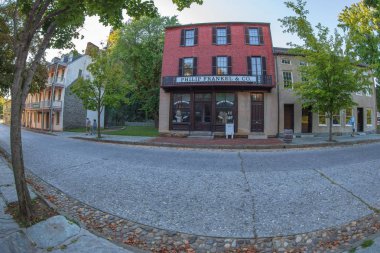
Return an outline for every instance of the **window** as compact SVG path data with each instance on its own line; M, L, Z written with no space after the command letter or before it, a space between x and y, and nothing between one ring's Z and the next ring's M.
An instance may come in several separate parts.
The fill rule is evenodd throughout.
M368 88L366 90L366 96L371 97L372 95L372 89Z
M304 61L300 61L299 64L301 66L307 66L307 63ZM290 64L290 63L289 62L289 64Z
M318 117L319 121L319 126L324 126L328 125L326 123L326 114L324 113L319 113Z
M356 95L361 96L363 95L363 92L362 91L358 91L357 93L356 91Z
M217 57L213 57L213 75L229 75L232 73L231 58L232 57L223 56L219 56Z
M341 124L341 120L340 113L339 111L337 112L333 112L332 121L333 119L333 125L336 126L340 126Z
M264 81L266 74L266 58L264 57L257 56L247 57L248 72L248 76L253 76L256 83L265 83L262 81Z
M173 94L173 102L172 109L173 107L172 114L173 115L172 122L175 123L189 123L190 121L190 94Z
M286 71L283 72L284 88L290 88L291 90L293 82L292 77L292 72Z
M181 46L193 46L198 44L198 28L193 28L195 29L185 29L181 31Z
M286 64L290 65L291 63L291 61L289 59L285 58L283 58L281 62L282 64Z
M56 121L56 125L59 125L60 123L60 113L59 112L55 112Z
M178 75L181 76L193 76L197 74L197 58L180 58L179 61L179 70Z
M220 124L233 123L234 119L234 109L235 97L234 93L216 93L216 118L215 120L216 124Z
M246 28L246 44L253 45L264 45L263 38L262 28Z
M231 43L231 36L230 27L225 27L219 28L213 28L213 44L220 45L226 45Z
M62 70L61 74L60 81L63 81L64 77L64 72Z
M366 109L366 122L367 126L372 126L372 109Z
M353 109L351 108L349 108L345 110L345 122L346 126L351 126L350 122L351 118L353 115Z
M82 77L82 69L79 69L78 74L78 78Z

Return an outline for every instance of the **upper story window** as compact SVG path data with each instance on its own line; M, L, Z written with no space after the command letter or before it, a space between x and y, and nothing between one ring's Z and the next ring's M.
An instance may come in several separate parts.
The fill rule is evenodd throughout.
M246 28L246 44L253 45L262 45L264 44L262 28Z
M82 77L82 69L79 69L78 72L78 78Z
M290 65L291 63L290 59L285 58L284 57L281 61L282 64L286 64Z
M232 73L231 58L232 57L224 56L220 56L216 57L213 57L213 75L229 75Z
M255 79L256 77L256 82L261 83L262 83L263 79L266 75L266 59L265 57L257 56L249 56L248 58L247 56L248 75L250 76L254 76Z
M181 58L179 62L179 76L192 76L197 74L197 58L193 58L190 57L186 58Z
M215 28L214 26L213 31L213 44L220 45L224 45L231 44L231 36L230 27L219 27Z
M181 46L193 46L198 44L198 28L193 28L195 29L183 29L181 32Z
M283 74L284 88L290 88L291 90L293 82L292 76L292 72L288 71L284 71Z
M307 66L307 63L304 61L300 61L299 64L301 66Z

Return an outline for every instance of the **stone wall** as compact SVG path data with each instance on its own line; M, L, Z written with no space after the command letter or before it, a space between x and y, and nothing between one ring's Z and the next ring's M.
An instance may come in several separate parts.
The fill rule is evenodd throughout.
M68 129L72 128L85 127L87 111L83 106L82 101L75 95L70 92L70 89L71 85L66 88L64 96L63 120L63 129Z

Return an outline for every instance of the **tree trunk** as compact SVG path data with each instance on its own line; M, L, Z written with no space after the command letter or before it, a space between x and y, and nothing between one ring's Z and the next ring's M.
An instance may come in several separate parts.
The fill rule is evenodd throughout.
M330 114L329 119L329 139L328 139L330 142L333 141L332 136L332 130L333 122L333 118L332 114Z
M30 221L32 217L32 208L30 195L28 190L25 176L23 156L22 150L21 129L21 118L22 104L23 104L21 96L12 96L11 107L11 127L10 132L11 148L12 164L14 176L18 198L20 215L27 221Z
M97 123L97 138L101 138L100 125L100 119L101 113L100 108L98 108L97 113L98 122Z

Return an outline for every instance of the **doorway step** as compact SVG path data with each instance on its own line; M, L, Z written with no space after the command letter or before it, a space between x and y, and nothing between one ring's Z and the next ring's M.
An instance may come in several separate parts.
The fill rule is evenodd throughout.
M214 136L212 132L210 131L192 131L188 134L190 135L186 138L190 138L207 139L214 139Z
M266 134L265 136L265 133L261 132L259 133L251 133L248 135L248 139L266 139L268 138Z
M302 133L300 136L300 138L304 138L315 137L315 135L313 134L306 133Z

